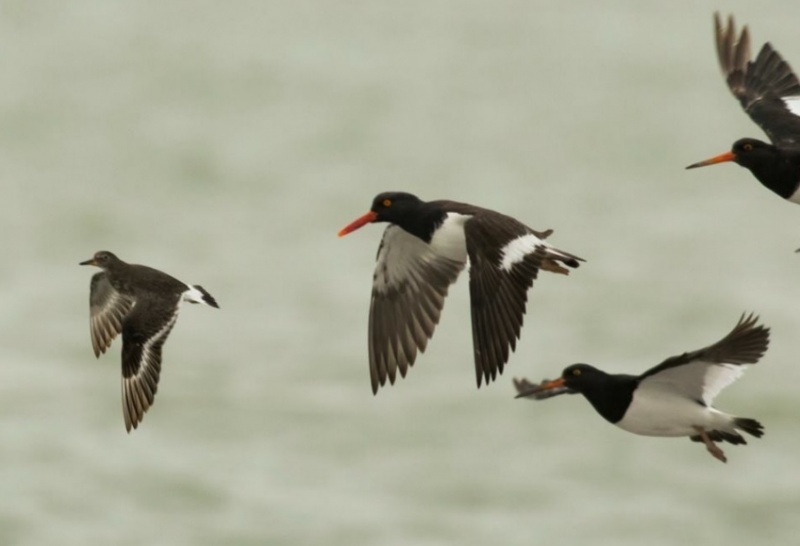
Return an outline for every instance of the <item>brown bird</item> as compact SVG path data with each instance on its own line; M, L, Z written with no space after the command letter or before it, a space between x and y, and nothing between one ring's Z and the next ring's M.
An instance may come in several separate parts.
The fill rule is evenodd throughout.
M161 271L142 265L128 264L107 251L98 251L92 258L79 264L96 266L104 270L92 276L90 288L90 330L93 349L96 357L107 350L116 336L122 332L122 387L123 413L127 432L137 427L154 401L160 375L163 345L176 322L181 300L219 307L214 298L199 285L188 285Z

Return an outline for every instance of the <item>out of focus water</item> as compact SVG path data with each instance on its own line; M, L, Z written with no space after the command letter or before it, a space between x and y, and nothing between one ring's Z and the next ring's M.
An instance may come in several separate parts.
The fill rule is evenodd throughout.
M716 65L711 17L719 2L357 2L5 2L0 10L0 252L0 544L40 545L311 544L343 545L718 544L796 544L800 509L798 363L800 210L762 189L746 171L730 165L685 173L683 166L726 150L738 136L762 136L727 91ZM451 291L439 330L408 378L372 397L367 372L366 325L373 261L381 231L376 225L339 240L336 230L366 210L374 194L392 189L471 202L511 214L537 229L555 228L554 244L589 260L568 278L544 275L533 290L521 343L501 381L476 392L471 358L468 291L464 278ZM773 343L764 360L717 400L721 409L763 421L767 434L746 447L727 447L730 462L723 466L690 441L634 437L609 426L578 396L538 404L513 400L512 376L550 377L577 360L631 374L722 337L745 310L755 310L773 330ZM139 431L127 436L121 416L118 343L97 362L91 352L88 328L88 270L76 265L100 248L167 271L188 282L201 283L220 301L221 310L187 305L167 345L159 396ZM756 44L769 40L799 66L798 7L790 3L755 4L741 0L723 6L750 25Z

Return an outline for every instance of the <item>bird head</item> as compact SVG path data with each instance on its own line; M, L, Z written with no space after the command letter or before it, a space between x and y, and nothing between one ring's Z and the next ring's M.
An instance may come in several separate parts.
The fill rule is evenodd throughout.
M84 261L79 263L79 265L91 265L99 267L104 269L108 267L113 262L119 259L112 253L108 251L97 251L91 259Z
M340 230L338 234L340 237L348 234L369 223L380 222L387 222L400 224L402 219L415 210L418 209L423 202L419 198L412 194L404 192L384 192L376 196L373 200L370 210Z
M748 138L743 138L735 142L730 151L693 164L686 167L686 169L690 169L718 164L726 162L734 162L744 167L751 169L761 163L764 159L774 157L776 148L770 144L756 139Z

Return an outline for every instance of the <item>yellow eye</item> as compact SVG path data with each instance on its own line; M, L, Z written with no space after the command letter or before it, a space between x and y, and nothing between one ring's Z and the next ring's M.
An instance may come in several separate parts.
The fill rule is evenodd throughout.
M580 376L581 374L581 370L579 369L574 369L572 373L574 377L575 376Z
M742 148L743 148L743 151L748 152L752 151L753 147L753 145L749 143L745 143Z
M384 207L390 207L392 204L392 200L387 198L388 199L384 199L382 203Z

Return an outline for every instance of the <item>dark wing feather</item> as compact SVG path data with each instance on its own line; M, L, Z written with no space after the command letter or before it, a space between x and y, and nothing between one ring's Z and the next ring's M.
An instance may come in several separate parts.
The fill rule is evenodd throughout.
M140 299L133 311L123 323L122 380L123 412L127 431L137 428L145 413L153 403L157 389L161 368L162 348L177 319L179 307L179 296L175 295L172 299L161 296L157 299Z
M757 325L758 317L752 314L742 316L731 332L718 342L705 348L669 358L657 366L643 373L638 379L649 386L661 383L671 385L673 390L683 392L685 396L709 405L719 392L741 376L747 364L754 364L761 358L768 348L769 340L769 328L762 325Z
M568 259L572 261L574 257L554 257L553 249L522 224L502 215L493 214L476 216L465 224L465 230L470 266L470 287L474 354L477 386L484 380L487 384L501 373L519 337L527 302L527 291L532 285L544 263L560 259ZM504 260L502 249L510 242L521 237L529 237L524 245L520 245L516 259L506 267L502 267Z
M785 99L791 97L797 98L800 102L800 82L789 65L769 43L764 44L755 60L751 62L750 36L746 25L738 37L733 16L729 17L727 26L723 26L720 16L715 13L715 34L719 61L729 87L753 121L763 129L773 143L785 145L798 145L800 137L800 117L792 112L787 106Z
M112 287L105 272L99 272L92 276L90 287L90 331L93 350L96 357L105 352L110 346L114 338L121 332L123 322L134 306L135 301L132 297L123 295Z
M437 325L449 286L455 281L466 262L466 252L462 259L440 256L426 243L395 225L390 225L385 231L378 253L371 298L368 335L370 374L373 394L388 381L393 384L398 370L403 378L416 359L417 351L423 352Z

